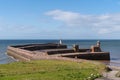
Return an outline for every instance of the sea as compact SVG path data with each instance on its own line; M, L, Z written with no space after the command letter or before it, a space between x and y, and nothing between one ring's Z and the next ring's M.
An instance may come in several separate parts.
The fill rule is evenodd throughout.
M29 44L33 43L31 44L38 43L59 43L59 40L0 40L0 64L5 64L15 62L16 60L7 55L6 52L8 46L15 45ZM110 56L111 60L109 61L105 61L103 62L108 64L109 62L109 65L120 66L120 40L99 40L100 42L101 43L101 47L102 51L109 52L110 52ZM96 43L98 40L66 40L62 40L62 43L68 45L68 48L72 48L72 45L76 44L79 45L80 48L89 48L93 45L96 45Z

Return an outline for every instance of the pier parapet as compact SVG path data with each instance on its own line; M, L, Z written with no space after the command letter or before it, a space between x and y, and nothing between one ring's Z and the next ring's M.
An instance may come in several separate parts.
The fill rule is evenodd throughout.
M67 45L62 44L61 40L60 43L56 44L55 43L39 44L31 44L23 45L9 46L7 50L7 54L15 58L21 60L19 59L26 60L35 60L48 59L48 57L51 58L60 58L58 59L65 57L69 58L69 59L73 58L80 59L97 60L110 60L110 56L109 52L103 52L100 47L100 42L98 41L96 45L92 46L90 46L92 47L88 49L82 48L84 49L79 48L79 45L74 44L73 47L74 48L67 48Z

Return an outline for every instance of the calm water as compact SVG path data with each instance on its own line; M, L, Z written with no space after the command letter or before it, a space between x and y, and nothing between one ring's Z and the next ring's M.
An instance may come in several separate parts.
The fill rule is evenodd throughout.
M35 43L57 43L60 41L58 40L0 40L0 64L9 63L15 61L9 57L5 54L6 52L7 46L12 45L24 44ZM111 57L111 63L114 65L116 65L117 62L119 67L120 65L120 40L100 40L101 44L101 47L103 51L107 51L111 53L110 55ZM66 43L69 47L69 49L72 45L73 44L77 44L81 47L79 48L90 48L91 45L95 45L97 40L62 40L65 45Z

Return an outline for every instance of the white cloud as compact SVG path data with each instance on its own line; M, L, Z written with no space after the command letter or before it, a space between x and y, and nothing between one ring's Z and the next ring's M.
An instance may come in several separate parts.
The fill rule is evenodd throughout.
M105 34L111 32L107 29L103 28L104 29L101 29L97 32L100 34Z
M61 21L67 26L80 28L85 29L90 29L86 31L90 32L88 31L93 31L99 34L106 34L115 32L119 32L120 30L120 14L110 14L94 15L84 15L79 13L66 11L58 10L52 10L54 11L50 11L46 13L46 15L50 16L55 20Z
M45 14L48 15L53 16L54 19L63 21L76 20L78 18L79 20L78 16L79 18L79 14L78 13L68 12L63 11L59 10L53 10L55 11L51 11Z

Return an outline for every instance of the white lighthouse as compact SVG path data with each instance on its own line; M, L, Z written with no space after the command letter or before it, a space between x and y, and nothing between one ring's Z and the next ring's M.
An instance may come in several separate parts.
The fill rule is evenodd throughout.
M62 40L60 40L59 42L60 46L62 44Z

